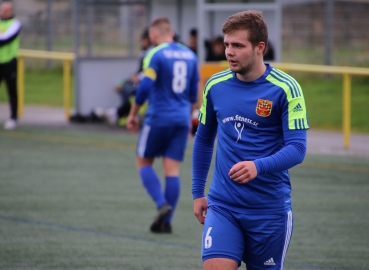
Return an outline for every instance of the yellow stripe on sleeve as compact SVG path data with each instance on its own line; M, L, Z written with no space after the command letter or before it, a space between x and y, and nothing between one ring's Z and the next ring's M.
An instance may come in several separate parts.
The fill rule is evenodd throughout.
M143 75L147 77L150 78L155 81L157 77L157 75L154 69L153 69L149 67L150 68L146 68L143 73L145 74Z

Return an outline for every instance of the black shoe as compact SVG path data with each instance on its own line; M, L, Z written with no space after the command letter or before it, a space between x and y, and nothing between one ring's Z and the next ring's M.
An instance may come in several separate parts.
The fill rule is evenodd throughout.
M166 203L161 207L159 208L157 214L154 219L153 223L151 224L150 229L152 232L156 232L158 233L162 232L162 228L163 220L170 215L172 211L172 207L167 203Z
M171 223L161 223L161 224L153 229L151 229L151 232L156 233L164 233L171 234L172 232L172 228Z
M172 233L172 228L171 223L162 223L161 226L161 233Z

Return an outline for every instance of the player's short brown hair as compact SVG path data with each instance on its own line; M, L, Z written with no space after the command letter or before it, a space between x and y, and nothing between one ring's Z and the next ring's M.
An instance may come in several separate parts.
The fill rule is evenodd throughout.
M266 47L268 42L268 32L267 25L263 18L262 12L254 10L245 10L232 15L225 22L222 27L223 34L230 34L235 31L242 30L248 30L249 34L248 39L254 47L258 45L260 41L261 42L265 42Z
M173 34L172 27L170 22L168 18L164 17L158 17L160 18L156 18L151 24L150 27L155 28L159 31L160 34Z

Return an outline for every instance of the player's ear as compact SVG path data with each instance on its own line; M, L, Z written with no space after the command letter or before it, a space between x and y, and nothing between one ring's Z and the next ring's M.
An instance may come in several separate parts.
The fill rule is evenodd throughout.
M263 55L266 48L266 46L265 42L261 41L260 41L256 47L257 51L257 54L262 55Z

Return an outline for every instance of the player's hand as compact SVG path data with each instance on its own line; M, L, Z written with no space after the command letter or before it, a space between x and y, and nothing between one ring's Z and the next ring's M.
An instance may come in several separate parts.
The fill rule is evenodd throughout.
M139 119L137 115L135 115L129 114L127 118L127 123L126 121L127 128L131 131L137 131L139 127Z
M257 176L257 169L255 163L252 161L243 161L233 165L228 174L230 178L234 180L236 182L241 184L245 184L253 179Z
M206 213L207 213L208 205L207 199L205 197L201 197L194 200L194 214L197 218L200 223L203 224L204 224Z

